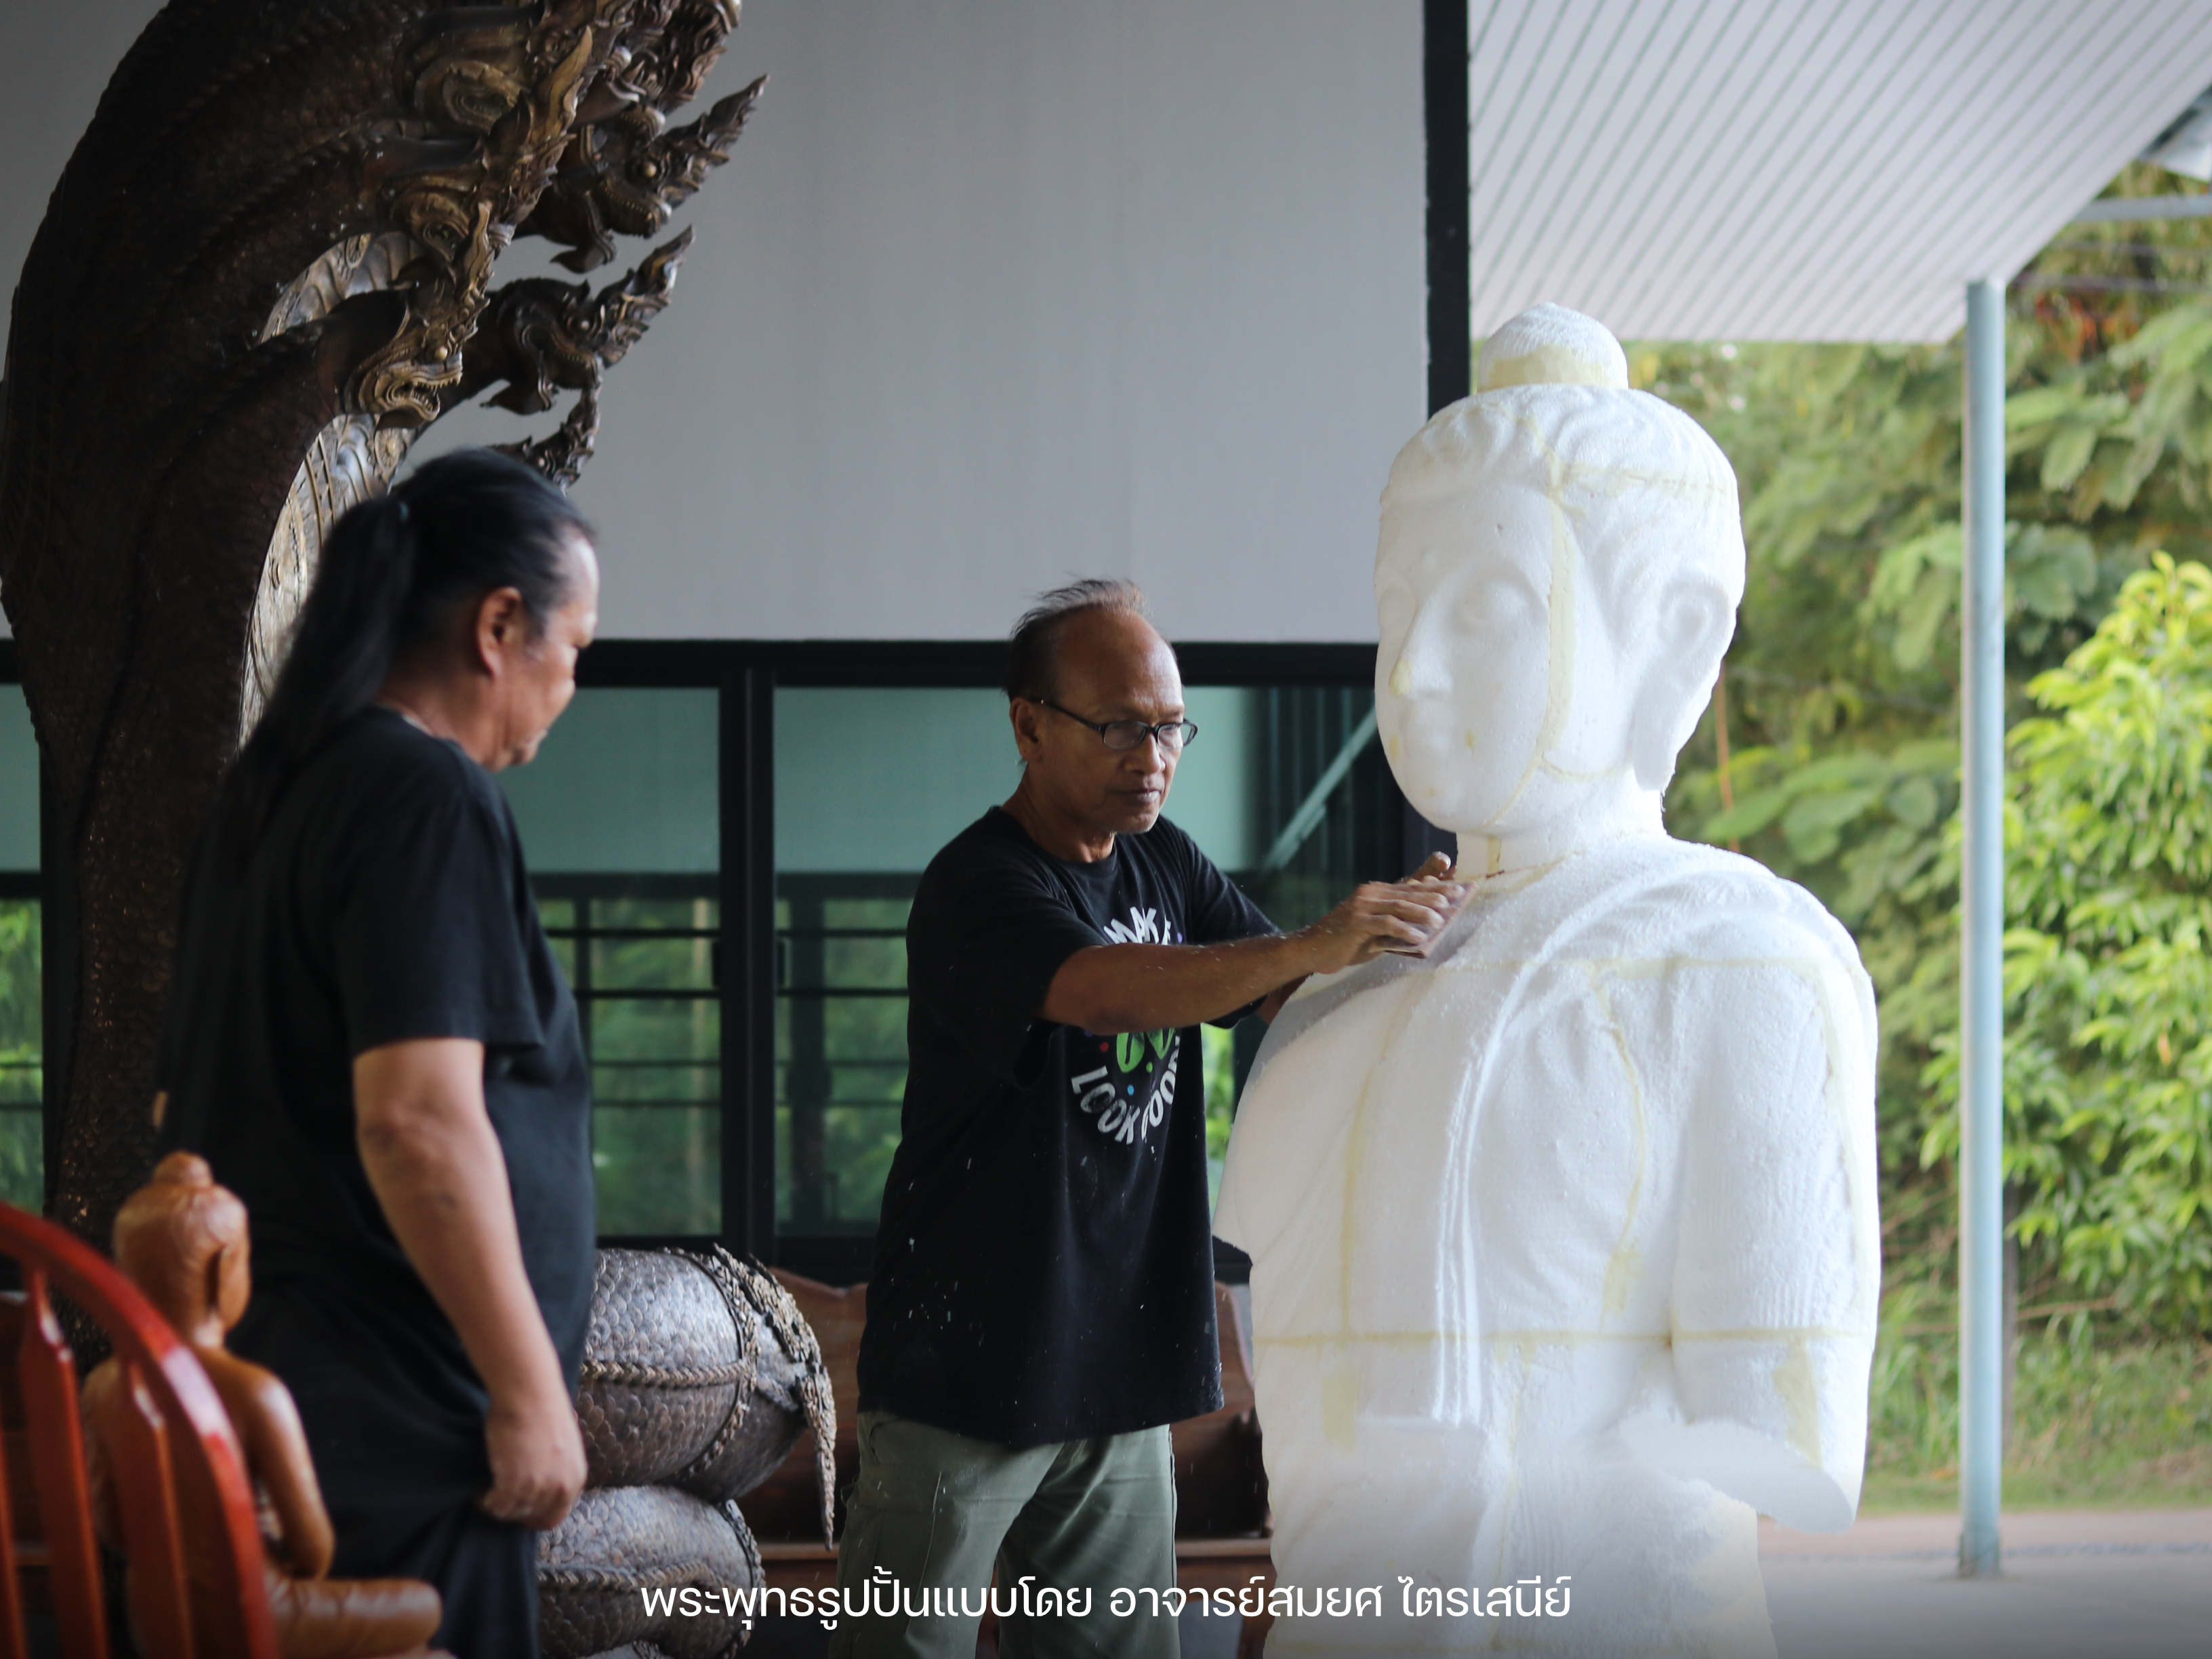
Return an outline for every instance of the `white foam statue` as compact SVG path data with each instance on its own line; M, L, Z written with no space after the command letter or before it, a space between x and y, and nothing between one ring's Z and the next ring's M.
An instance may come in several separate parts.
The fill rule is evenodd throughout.
M1815 1531L1846 1527L1859 1496L1879 1282L1870 988L1849 935L1809 895L1747 860L1665 835L1661 793L1711 692L1743 586L1744 556L1733 471L1693 420L1628 385L1621 347L1591 319L1544 305L1506 324L1482 351L1478 394L1438 414L1398 456L1382 499L1378 729L1405 794L1431 821L1455 830L1475 896L1425 961L1394 957L1307 984L1269 1032L1239 1109L1215 1229L1251 1254L1256 1373L1279 1583L1301 1592L1382 1586L1382 1613L1282 1620L1269 1654L1533 1650L1576 1654L1773 1654L1756 1548L1756 1514Z

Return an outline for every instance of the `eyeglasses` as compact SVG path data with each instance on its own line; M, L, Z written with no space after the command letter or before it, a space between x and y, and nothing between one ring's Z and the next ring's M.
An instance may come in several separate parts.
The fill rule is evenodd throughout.
M1034 698L1036 702L1097 732L1106 747L1112 751L1129 751L1139 747L1148 737L1156 740L1164 753L1177 753L1197 735L1198 725L1187 719L1152 725L1138 720L1122 720L1101 723L1085 719L1048 699Z

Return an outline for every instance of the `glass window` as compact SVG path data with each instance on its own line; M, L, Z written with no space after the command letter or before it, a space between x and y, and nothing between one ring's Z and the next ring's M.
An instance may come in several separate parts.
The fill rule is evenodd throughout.
M549 936L574 990L594 1086L593 1152L602 1235L717 1235L721 1230L722 1050L719 957L720 914L717 692L709 689L582 688L531 765L501 774L514 810Z
M899 1127L905 1072L904 923L920 873L938 850L987 808L1011 795L1020 777L1003 694L985 689L781 687L775 696L776 930L776 1219L785 1236L872 1237ZM1393 871L1399 854L1400 810L1373 738L1372 691L1364 686L1191 686L1186 703L1200 732L1178 769L1167 812L1285 928L1316 920L1359 880ZM1261 1034L1250 1022L1235 1032L1205 1032L1210 1148L1217 1160L1226 1142L1233 1093Z
M776 859L776 1217L781 1233L872 1238L899 1127L906 1067L905 924L919 876L937 851L992 805L1011 794L1020 776L1003 694L982 688L780 688L775 699L775 811Z
M1185 824L1218 864L1233 874L1279 927L1289 930L1320 919L1359 881L1400 872L1398 799L1376 742L1371 686L1276 686L1231 690L1208 689L1211 696L1240 703L1240 718L1220 747L1234 750L1244 796L1237 818L1242 841L1209 840L1196 823ZM1178 804L1185 781L1179 775L1170 805Z
M920 874L943 846L1019 783L1005 696L985 685L827 685L842 658L811 650L790 672L816 684L781 683L780 653L735 643L675 659L634 644L594 661L605 678L581 689L532 763L500 775L517 817L547 932L575 990L594 1088L593 1127L600 1231L608 1238L715 1237L823 1278L862 1275L900 1129L907 1064L905 928ZM1283 927L1314 920L1358 880L1399 871L1406 820L1374 738L1366 653L1340 651L1296 672L1346 670L1343 682L1192 684L1187 702L1201 733L1179 768L1169 813ZM1203 1037L1209 1143L1217 1158L1226 1139L1235 1091L1263 1033L1251 1024ZM773 836L722 868L724 778L740 794L759 776L773 802ZM676 661L694 661L712 685L608 684L632 672L659 678ZM769 907L773 939L727 939L758 896ZM870 674L902 660L896 645L864 659ZM997 653L983 649L975 668L989 673ZM760 728L744 710L773 709Z
M27 709L20 685L0 684L0 1199L36 1211L43 1201L42 941L40 890L39 763Z
M1376 738L1371 685L1279 686L1212 691L1216 697L1237 700L1240 718L1223 747L1235 749L1244 793L1239 818L1241 844L1224 836L1211 841L1193 824L1193 836L1280 928L1288 931L1320 919L1362 880L1402 873L1403 807ZM1231 1030L1204 1029L1210 1195L1217 1196L1236 1099L1265 1033L1263 1025L1248 1019ZM1185 781L1179 774L1170 805L1177 805Z

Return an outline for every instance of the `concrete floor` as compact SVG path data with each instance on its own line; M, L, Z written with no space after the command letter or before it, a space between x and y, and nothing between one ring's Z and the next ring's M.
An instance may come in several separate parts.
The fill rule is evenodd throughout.
M1995 1581L1961 1581L1955 1573L1958 1521L1952 1516L1866 1518L1839 1536L1795 1534L1763 1523L1762 1563L1780 1659L2212 1659L2212 1510L2008 1516L2003 1524L2003 1576Z

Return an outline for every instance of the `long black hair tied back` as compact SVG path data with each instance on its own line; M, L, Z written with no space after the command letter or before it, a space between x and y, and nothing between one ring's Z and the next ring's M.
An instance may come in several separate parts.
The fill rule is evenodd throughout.
M458 607L504 586L517 589L532 627L540 631L567 599L574 568L570 544L592 537L590 524L559 489L532 466L486 448L458 450L425 464L387 493L355 506L340 519L326 542L284 663L261 718L231 769L217 808L232 851L242 858L258 845L290 779L346 720L372 703L398 664L445 629Z

